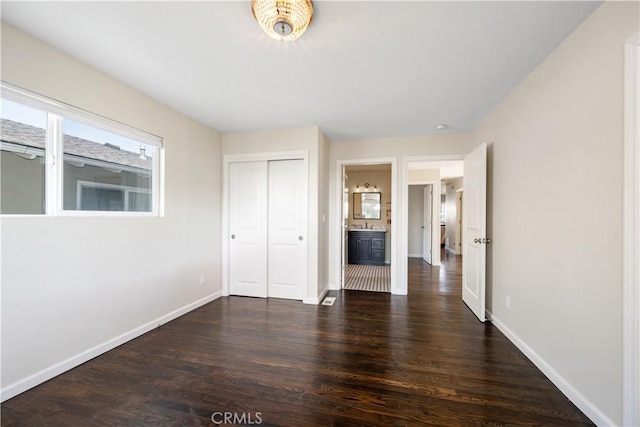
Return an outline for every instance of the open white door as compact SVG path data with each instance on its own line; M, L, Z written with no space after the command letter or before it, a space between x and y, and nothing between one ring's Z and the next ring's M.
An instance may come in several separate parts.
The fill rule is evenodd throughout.
M267 297L267 162L253 162L231 163L229 167L229 250L229 294L234 295L261 297Z
M486 263L486 245L489 241L486 237L486 158L487 148L485 142L464 158L464 182L465 202L463 206L462 236L463 248L463 266L462 299L478 318L481 322L485 322L485 285Z
M433 189L433 185L426 185L423 190L423 222L422 226L423 236L423 260L432 265L432 231L433 227L432 222L432 207Z

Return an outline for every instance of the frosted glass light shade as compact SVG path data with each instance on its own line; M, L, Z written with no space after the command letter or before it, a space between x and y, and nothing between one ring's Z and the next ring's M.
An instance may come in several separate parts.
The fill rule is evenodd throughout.
M251 4L253 15L266 34L277 40L291 41L296 39L301 36L311 23L313 12L313 6L311 0L252 0Z

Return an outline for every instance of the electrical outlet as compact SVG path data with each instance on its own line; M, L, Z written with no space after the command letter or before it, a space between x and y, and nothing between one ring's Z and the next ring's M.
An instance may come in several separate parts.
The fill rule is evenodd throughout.
M201 274L200 277L200 285L204 285L206 281L206 277L205 274Z
M505 307L508 309L510 309L510 298L509 296L505 296Z

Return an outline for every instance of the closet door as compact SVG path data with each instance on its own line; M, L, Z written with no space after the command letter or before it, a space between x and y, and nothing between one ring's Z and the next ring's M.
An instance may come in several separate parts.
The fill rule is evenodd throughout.
M307 204L307 177L303 160L269 161L268 242L268 296L272 297L302 300L306 296L307 276L307 217L308 213Z
M259 297L267 297L267 240L268 166L267 162L260 162L230 163L229 192L229 291L231 295L237 295Z

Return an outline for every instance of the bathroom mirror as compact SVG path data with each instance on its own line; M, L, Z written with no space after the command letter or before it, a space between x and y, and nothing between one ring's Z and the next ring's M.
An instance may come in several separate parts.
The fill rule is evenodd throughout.
M366 192L364 193L353 193L353 219L381 219L381 192Z

